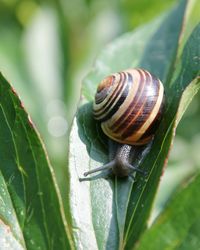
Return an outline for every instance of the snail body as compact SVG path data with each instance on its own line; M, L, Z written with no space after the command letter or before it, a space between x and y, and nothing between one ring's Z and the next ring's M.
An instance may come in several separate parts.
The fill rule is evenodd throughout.
M93 110L94 118L100 122L103 132L112 140L118 144L115 157L108 163L100 168L89 171L84 174L86 176L89 174L105 169L111 169L112 173L120 177L128 176L131 173L135 171L142 172L140 169L131 165L132 154L132 149L134 145L146 145L152 140L162 117L163 109L165 100L164 89L163 85L159 79L144 69L129 69L110 75L101 81L97 89L93 106Z

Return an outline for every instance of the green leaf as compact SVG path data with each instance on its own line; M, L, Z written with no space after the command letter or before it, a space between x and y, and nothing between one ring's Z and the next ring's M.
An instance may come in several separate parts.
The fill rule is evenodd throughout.
M6 246L2 249L69 249L72 242L70 236L69 229L64 218L63 207L60 200L60 196L55 182L54 175L43 146L33 124L24 109L23 106L16 93L0 73L0 75L0 171L0 241L1 247Z
M200 243L199 234L200 236L200 229L199 225L200 219L200 198L199 194L200 178L200 173L197 176L188 182L183 184L181 188L174 194L173 199L171 199L166 208L159 217L151 228L144 233L141 239L139 245L135 248L138 250L147 249L151 250L164 249L179 249L184 250L189 249L193 250L199 249Z
M162 171L168 155L177 124L190 101L199 88L199 81L197 77L199 73L199 26L194 31L190 30L190 37L185 46L183 47L184 27L191 26L190 17L197 6L195 1L183 1L180 4L154 21L134 31L124 35L105 48L97 59L94 67L84 81L81 104L73 124L70 139L70 156L69 160L70 180L69 198L75 237L77 246L95 249L117 249L121 247L131 250L145 229ZM80 183L78 179L86 171L100 166L108 160L108 152L107 139L99 128L99 124L92 117L92 101L98 83L107 75L131 67L143 67L159 77L165 85L167 100L164 117L156 135L149 153L140 167L148 171L148 178L145 179L136 175L137 181L134 183L128 180L112 179L100 179L93 181Z

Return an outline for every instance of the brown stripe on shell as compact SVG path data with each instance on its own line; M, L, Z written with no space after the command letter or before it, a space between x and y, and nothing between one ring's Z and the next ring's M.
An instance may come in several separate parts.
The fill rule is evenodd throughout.
M146 90L146 84L147 82L149 87L151 82L149 79L147 75L145 74L144 83L145 81L144 87L141 94L140 98L135 106L127 120L126 125L126 127L124 127L121 136L122 138L126 138L134 134L132 132L131 134L129 130L137 120L140 123L138 124L142 124L144 120L141 120L141 114L147 99ZM144 71L142 72L145 73Z
M122 135L123 138L125 138L129 137L134 134L137 134L137 131L143 126L144 122L146 122L150 115L157 101L157 99L159 92L159 82L157 79L153 78L151 78L144 70L144 74L145 72L147 82L152 82L150 83L152 84L147 86L152 88L150 90L145 88L145 89L143 93L144 93L145 98L146 99L142 100L143 103L141 104L140 102L141 107L138 111L134 118L126 128L125 132ZM149 92L147 91L152 91L153 96L148 95L148 93L145 93L144 92Z
M164 112L165 94L164 93L163 98L163 99L159 110L156 116L151 124L144 134L143 133L142 137L139 139L144 140L145 138L149 138L149 136L152 136L155 132L161 120L163 112Z
M144 86L144 78L142 74L138 71L138 72L140 75L140 80L139 85L137 90L136 90L137 92L132 101L127 108L125 112L121 114L121 116L117 120L110 128L114 133L118 133L123 127L124 129L124 124L126 124L127 120L128 120L131 113L137 103L140 96L143 88ZM132 83L134 80L132 75L132 77Z
M126 75L123 76L125 76L124 80L123 85L126 85L120 97L116 102L114 105L115 106L112 106L114 102L116 100L113 100L113 103L110 105L111 106L106 108L106 112L107 112L105 116L102 118L101 119L102 122L106 121L114 115L120 107L126 98L129 92L130 86L130 82L126 80Z
M95 97L95 103L98 104L102 102L108 95L110 92L109 90L115 79L115 76L113 75L106 77L99 85L97 89L97 91Z
M120 78L118 82L120 84L115 84L115 82L113 88L115 88L114 90L108 99L103 106L98 105L101 107L98 109L96 109L93 111L95 118L98 117L96 118L100 117L105 114L106 110L110 109L110 108L115 101L117 96L121 94L120 93L122 90L124 86L125 80L124 74L123 73L119 73Z
M116 85L114 90L108 99L103 106L98 109L99 110L95 109L93 110L94 118L101 121L101 119L107 116L108 111L112 108L112 106L115 102L120 96L122 91L123 91L125 84L126 84L125 77L121 77L125 75L123 74L121 74L120 72L120 81L122 78L122 81L118 83L121 83Z
M130 110L130 111L128 115L125 118L120 126L115 130L113 131L116 133L120 133L121 131L121 137L124 138L124 134L127 130L130 127L140 114L140 112L144 105L145 104L146 96L145 89L146 91L146 83L148 83L148 87L151 82L148 75L146 75L144 71L144 70L138 70L138 71L140 75L141 79L140 83L144 86L139 94L139 97L135 104L133 100L132 104L131 102L132 106L131 108L129 104ZM140 72L142 71L145 75L147 77L145 78L144 78L142 73Z
M112 97L114 93L115 94L118 89L120 88L121 84L115 85L116 78L113 74L112 77L113 75L113 80L112 85L109 86L109 95L111 94L104 104L104 105L101 106L102 105L98 105L101 107L98 109L97 107L94 111L94 113L102 112L101 111L101 109L104 109ZM102 91L106 90L107 92L107 88L105 83L104 85L104 88L101 88L101 93L100 91L99 94L100 96ZM104 101L104 98L101 102L97 103L96 100L96 94L95 96L95 104L97 104L97 105ZM121 74L119 74L120 78L119 83L121 83ZM113 90L113 86L115 86L114 91L111 90Z

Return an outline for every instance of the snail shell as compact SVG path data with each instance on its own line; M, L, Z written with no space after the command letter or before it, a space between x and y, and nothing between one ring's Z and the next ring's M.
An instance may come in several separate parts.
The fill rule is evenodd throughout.
M143 145L147 143L151 140L160 121L164 104L164 89L163 85L159 79L144 69L130 69L117 73L116 73L105 78L98 86L93 107L93 111L95 119L100 121L102 129L107 136L115 141L123 144L136 145Z

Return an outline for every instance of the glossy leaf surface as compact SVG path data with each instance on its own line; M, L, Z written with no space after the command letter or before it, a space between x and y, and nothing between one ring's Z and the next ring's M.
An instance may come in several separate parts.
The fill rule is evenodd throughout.
M25 111L22 103L13 89L0 73L0 167L0 244L3 249L69 249L70 245L70 241L66 234L70 235L65 220L62 206L52 170L47 158L45 151L38 135L31 120Z
M200 241L199 237L200 231L199 225L200 219L200 209L199 211L200 203L199 192L200 178L199 174L187 183L184 183L177 192L167 206L163 213L159 217L154 225L148 230L144 234L139 244L136 248L137 250L150 249L148 250L167 249L198 249L200 245Z

